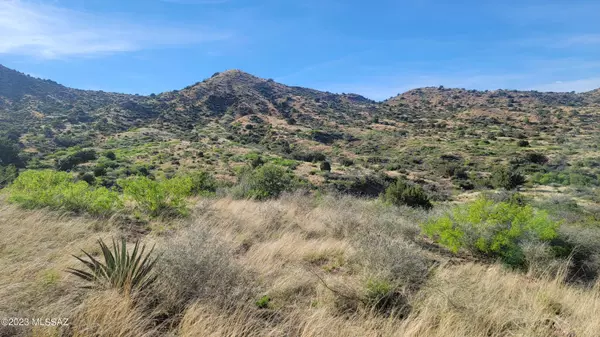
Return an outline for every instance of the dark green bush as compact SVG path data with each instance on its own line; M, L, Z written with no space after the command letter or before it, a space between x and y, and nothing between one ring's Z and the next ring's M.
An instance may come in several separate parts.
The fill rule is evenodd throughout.
M355 195L357 196L372 197L378 197L390 184L394 182L394 179L384 174L370 174L372 175L350 176L338 176L326 177L327 188L336 192Z
M407 182L403 180L398 180L388 187L383 194L382 198L384 202L396 205L406 205L412 207L418 207L426 209L430 209L433 207L429 198L421 186Z
M340 164L343 166L348 167L354 165L354 161L348 158L344 158L340 159Z
M14 181L18 176L18 169L13 165L9 165L7 166L0 166L0 188L6 187L8 185Z
M94 176L96 177L100 177L106 175L106 168L103 166L96 166L93 171Z
M265 164L265 163L261 156L256 156L250 159L250 165L252 168L256 168Z
M61 171L65 171L73 169L76 166L82 163L97 159L95 150L91 149L86 150L81 150L74 153L58 159L56 163L56 168Z
M78 179L84 181L90 185L92 185L94 184L96 179L95 178L94 174L93 174L89 172L81 172Z
M525 155L525 160L531 163L538 164L542 165L548 162L548 157L543 154L535 152L530 152L526 154Z
M4 166L13 165L18 167L22 167L23 163L19 156L20 150L18 144L14 141L7 138L0 138L0 165Z
M203 195L210 194L215 192L217 187L217 182L211 174L203 171L198 171L200 172L195 172L187 175L191 180L192 187L191 192L192 195Z
M324 161L326 160L326 156L322 153L318 152L295 152L291 154L291 157L296 160L307 162L315 162Z
M104 156L110 160L114 161L115 159L116 161L116 154L112 151L108 151L104 153Z
M494 170L491 177L491 181L492 185L496 188L503 188L509 190L515 189L519 186L524 184L526 181L525 177L519 172L517 170L506 167L499 167Z
M284 168L270 164L266 164L253 170L246 170L240 173L238 184L232 190L234 197L253 198L261 200L271 198L278 197L282 192L290 190L294 188L296 184L293 174L290 173Z
M530 143L526 140L519 140L517 143L518 146L521 147L529 147L530 145Z
M327 172L331 171L331 166L329 162L325 161L323 162L321 162L320 166L320 170L323 171L327 171Z

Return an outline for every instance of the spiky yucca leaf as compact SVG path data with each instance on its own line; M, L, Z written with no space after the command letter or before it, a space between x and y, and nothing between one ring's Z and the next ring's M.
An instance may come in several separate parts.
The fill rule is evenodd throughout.
M127 245L126 241L123 237L119 245L113 238L112 246L112 250L100 239L98 240L104 259L103 263L86 252L82 250L89 260L84 259L74 255L73 256L87 267L85 270L72 268L68 268L67 272L77 276L88 282L95 283L95 285L86 286L86 288L101 287L105 287L116 288L128 292L135 289L142 290L146 288L156 280L157 275L152 275L151 272L157 261L158 257L151 258L154 248L153 246L148 253L144 254L146 248L145 244L140 247L139 239L130 254L127 250Z

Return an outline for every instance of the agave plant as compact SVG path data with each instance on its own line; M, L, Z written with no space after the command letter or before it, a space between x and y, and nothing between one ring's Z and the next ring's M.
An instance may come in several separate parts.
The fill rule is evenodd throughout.
M145 255L146 244L142 245L140 250L139 239L136 243L132 251L128 253L126 239L122 238L119 246L113 237L112 251L101 239L97 240L103 253L104 263L95 258L88 253L82 250L82 251L90 260L86 260L74 255L72 255L86 266L86 270L70 268L67 269L68 272L94 284L84 287L87 288L102 287L119 289L128 293L135 289L142 290L146 288L155 281L158 275L151 273L159 257L150 258L155 247L153 247Z

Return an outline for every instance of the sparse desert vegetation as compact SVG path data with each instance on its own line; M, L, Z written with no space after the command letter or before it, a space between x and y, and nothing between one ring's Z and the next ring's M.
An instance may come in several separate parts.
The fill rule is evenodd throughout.
M577 94L428 88L416 89L379 103L353 94L335 94L284 85L235 70L223 72L181 90L146 96L69 89L51 81L39 80L0 66L0 318L69 317L69 326L0 326L0 336L169 336L488 336L593 337L600 331L600 169L597 91Z

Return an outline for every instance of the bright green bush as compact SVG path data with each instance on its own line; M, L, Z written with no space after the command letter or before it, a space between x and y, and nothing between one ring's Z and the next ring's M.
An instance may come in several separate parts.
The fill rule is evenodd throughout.
M181 177L159 181L153 180L147 177L141 176L136 176L129 179L118 180L119 185L123 189L123 193L126 199L133 201L137 210L146 213L151 217L178 215L186 215L188 211L185 202L185 197L191 194L192 187L191 178L187 177L185 178Z
M549 172L547 173L537 173L532 176L532 182L537 184L544 185L558 184L559 185L570 185L570 178L568 173L560 172Z
M104 187L93 187L84 181L80 181L74 182L73 176L69 173L50 170L43 170L39 171L29 170L21 173L19 176L9 188L9 201L30 209L47 207L58 210L61 209L76 212L86 212L95 215L99 215L106 216L121 208L122 204L118 193L110 190Z
M529 205L520 205L514 202L503 202L497 203L486 198L481 198L469 204L456 207L451 211L436 219L427 222L422 225L424 233L452 251L457 252L462 248L478 253L502 258L507 264L518 266L525 262L521 246L524 242L548 242L557 237L559 224L551 220L545 211L537 210Z
M552 184L567 186L567 185L582 186L597 186L599 183L598 179L596 176L589 174L585 174L577 172L550 172L546 173L537 173L533 175L532 180L535 183L542 185L554 185Z
M402 205L406 205L412 207L420 207L426 209L432 208L432 205L427 195L421 186L413 184L409 184L408 182L402 180L398 180L389 186L382 195L382 198L384 202L399 206Z
M215 181L210 175L203 173L196 173L164 180L158 181L142 176L135 176L129 179L119 180L118 184L123 190L122 197L118 192L102 187L91 186L83 179L75 180L72 174L51 170L43 170L39 171L29 170L22 173L9 188L9 201L14 202L26 208L37 208L48 207L52 209L61 209L76 212L85 212L95 215L109 215L124 207L123 198L134 202L135 209L152 217L171 215L186 215L188 211L184 199L192 195L207 193L213 193L215 189ZM90 178L95 179L90 173Z

